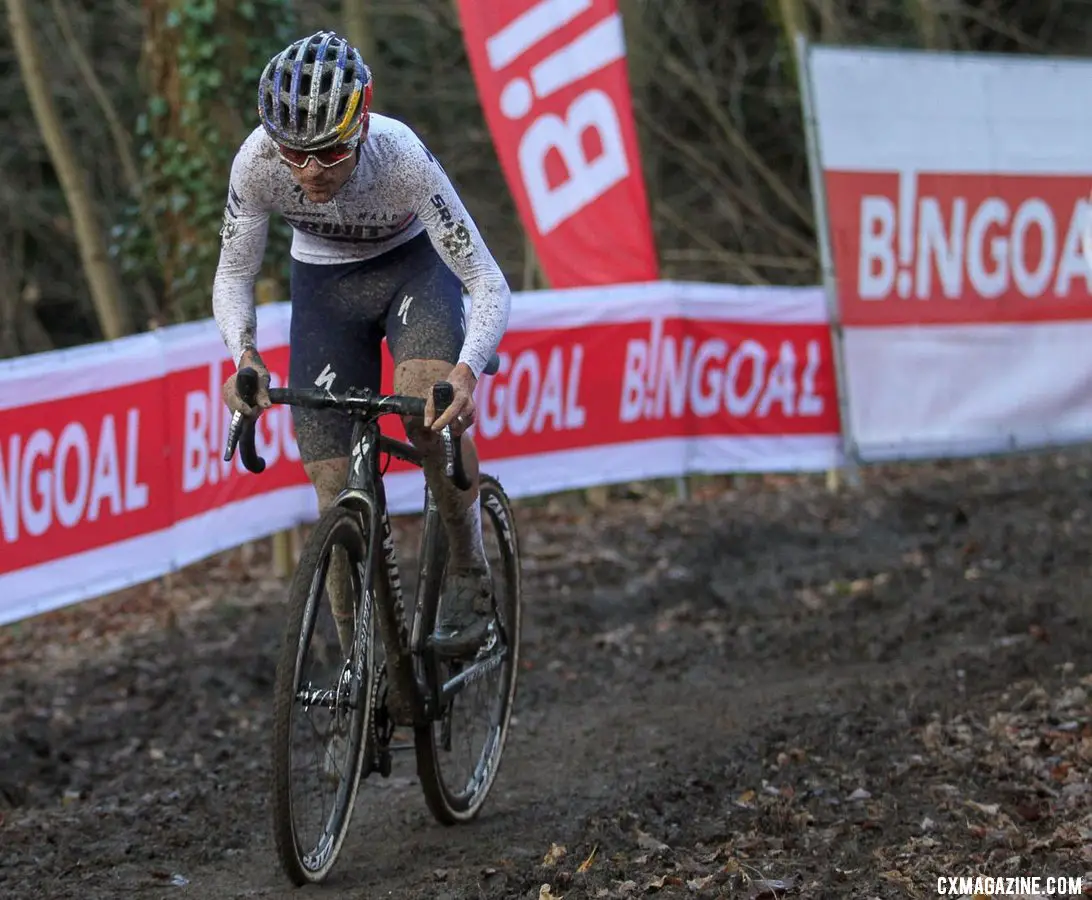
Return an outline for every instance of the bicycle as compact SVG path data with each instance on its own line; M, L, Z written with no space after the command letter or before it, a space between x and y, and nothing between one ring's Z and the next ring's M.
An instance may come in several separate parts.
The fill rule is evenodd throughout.
M341 411L353 419L348 479L336 501L321 515L304 546L290 587L288 617L275 676L272 769L273 828L278 857L286 876L297 885L324 881L335 865L351 821L361 780L374 773L390 777L393 750L411 748L391 745L396 727L412 728L417 771L428 808L437 821L448 826L476 818L496 778L507 737L517 681L521 620L520 550L514 514L499 481L488 475L480 475L483 539L488 525L496 533L499 561L490 561L495 609L488 636L473 660L447 661L432 653L430 641L440 601L447 560L447 539L431 492L426 484L413 615L407 622L400 572L379 462L383 453L421 467L418 449L382 434L378 422L383 415L424 416L424 399L352 389L338 395L324 389L270 388L272 403ZM440 766L452 751L453 716L471 689L497 670L501 676L490 701L487 729L468 779L448 783ZM336 784L331 808L323 801L317 838L305 837L295 814L315 792L304 788L293 754L293 734L305 717L304 735L322 740L320 784ZM245 468L258 475L266 466L255 447L255 419L233 415L224 460L230 461L237 448ZM319 663L332 663L331 672L320 676L304 670L307 651L327 608L337 636L315 657ZM445 473L463 490L469 487L458 441L447 427L441 433L446 459ZM259 388L255 370L244 367L236 376L239 395L252 406ZM440 382L432 391L437 416L452 402L452 385ZM496 355L485 372L496 372ZM331 593L331 575L341 589Z

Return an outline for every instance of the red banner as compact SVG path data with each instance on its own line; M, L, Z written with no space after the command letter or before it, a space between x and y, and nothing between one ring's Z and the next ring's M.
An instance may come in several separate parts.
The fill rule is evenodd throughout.
M839 300L845 324L853 326L1051 322L1092 319L1092 274L1080 247L1088 179L1082 176L827 170L825 177L836 270L839 274Z
M622 22L615 0L510 0L504 3L458 0L465 40L480 99L506 179L549 284L555 288L651 281L658 277L658 265L631 106Z
M508 330L499 348L500 370L478 382L475 438L485 470L499 477L513 498L604 484L705 472L814 471L838 465L840 441L834 364L822 290L751 288L656 281L648 284L516 295ZM268 467L258 478L245 472L239 460L222 460L230 416L219 395L231 367L215 324L208 319L100 345L0 362L0 624L152 578L206 556L315 517L317 505L300 463L290 408L272 407L260 419L256 444ZM277 387L288 374L290 307L276 303L259 308L260 346ZM390 508L396 513L419 512L424 489L421 473L394 459L383 479ZM404 438L400 421L385 417L383 431ZM385 352L383 387L390 391L392 363Z

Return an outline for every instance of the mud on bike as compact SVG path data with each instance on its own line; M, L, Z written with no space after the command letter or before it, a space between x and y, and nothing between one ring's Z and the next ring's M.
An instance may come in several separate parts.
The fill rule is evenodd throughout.
M348 481L334 503L321 515L304 546L290 587L287 620L275 675L272 768L273 827L278 857L287 877L297 885L324 881L335 865L352 818L361 780L371 775L390 776L393 751L412 749L427 806L438 821L447 825L470 821L479 813L495 780L504 750L517 681L521 620L520 552L515 520L507 497L495 477L480 475L481 520L493 585L494 613L488 635L475 656L461 661L443 659L431 650L431 637L441 600L448 558L447 538L433 495L426 485L412 611L408 616L380 465L382 455L422 466L418 449L380 433L379 420L383 415L424 416L424 399L355 389L336 394L321 388L270 388L271 402L340 412L351 417L353 424ZM234 414L224 460L238 450L245 467L257 475L266 467L255 446L255 420ZM459 439L446 428L441 434L446 456L446 474L463 491L471 485L462 465ZM258 392L258 375L246 367L236 376L239 395L252 406ZM437 417L453 400L451 384L435 385L433 400ZM465 744L469 766L460 773L446 771ZM396 728L412 730L412 746L394 741ZM495 356L486 373L497 370Z

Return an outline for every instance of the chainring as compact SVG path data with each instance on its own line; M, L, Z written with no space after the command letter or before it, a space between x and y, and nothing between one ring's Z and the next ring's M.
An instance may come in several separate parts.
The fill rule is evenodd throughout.
M387 703L389 691L386 667L383 663L377 663L375 677L373 681L371 727L369 738L369 755L372 759L373 765L385 778L391 771L390 745L395 729L395 724L388 710Z

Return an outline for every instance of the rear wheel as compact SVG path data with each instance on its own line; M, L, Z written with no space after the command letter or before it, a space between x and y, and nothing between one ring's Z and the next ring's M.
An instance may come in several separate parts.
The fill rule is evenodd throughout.
M452 685L460 676L467 679L444 705L439 718L414 732L418 772L429 809L440 823L451 824L469 821L479 813L497 776L507 737L517 681L521 627L521 592L518 536L512 508L500 484L491 476L481 475L480 484L483 538L493 582L494 618L490 635L475 659L455 663L436 659L433 671L441 684ZM438 597L425 611L424 627L432 631L438 609Z
M358 513L335 506L322 515L304 549L290 589L288 619L275 679L272 771L272 811L277 852L285 873L296 885L323 881L334 865L350 823L361 775L365 765L365 735L369 733L375 682L372 594L362 582L368 549Z

